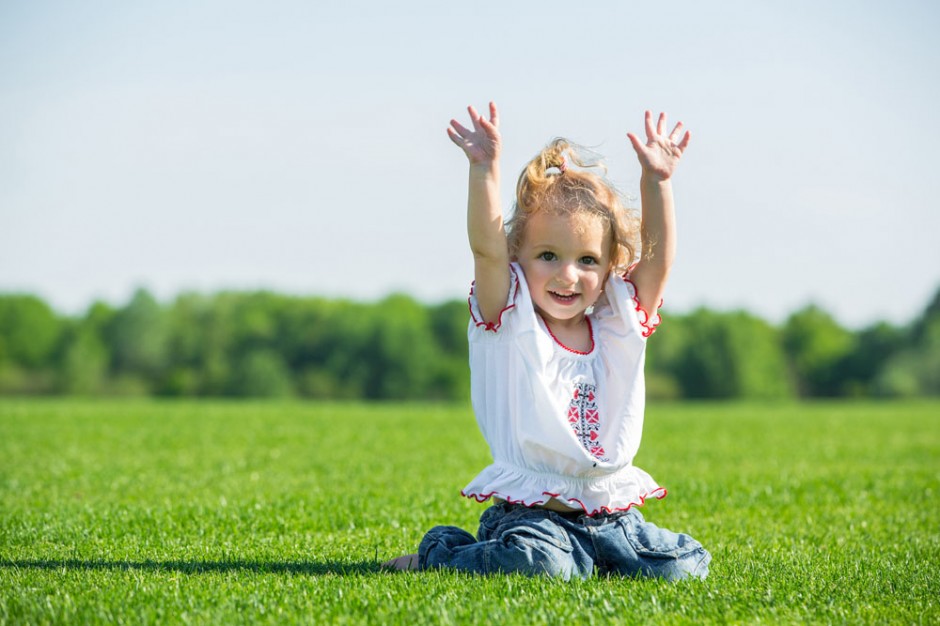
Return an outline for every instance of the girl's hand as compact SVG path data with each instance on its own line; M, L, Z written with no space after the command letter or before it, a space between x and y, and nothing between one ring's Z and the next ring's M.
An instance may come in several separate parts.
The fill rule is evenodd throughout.
M660 114L655 130L652 123L652 113L648 109L645 113L645 126L647 138L646 144L642 143L637 136L631 133L627 135L632 144L645 174L649 174L661 181L668 180L673 174L683 153L689 144L691 133L687 131L684 135L680 135L683 125L680 121L668 136L664 136L666 128L666 112Z
M447 129L448 134L451 140L464 151L471 164L484 164L498 161L501 149L501 138L498 128L498 115L495 103L489 102L490 119L488 120L478 113L473 106L469 106L468 110L472 124L474 130L469 130L453 119Z

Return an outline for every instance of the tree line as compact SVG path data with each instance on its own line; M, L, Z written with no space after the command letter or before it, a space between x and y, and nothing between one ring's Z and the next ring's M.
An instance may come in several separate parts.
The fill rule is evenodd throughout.
M201 294L186 293L163 305L145 290L138 290L125 306L115 307L98 301L81 316L62 316L36 295L0 294L0 395L141 395L179 397L299 397L319 399L464 400L470 396L466 335L468 312L465 300L426 305L400 293L372 303L310 297L294 297L269 292ZM857 331L846 329L825 311L813 305L792 314L777 327L745 311L720 312L703 308L682 315L672 314L650 339L646 384L651 397L671 399L706 398L893 397L940 395L940 290L922 314L910 324L900 326L882 322Z

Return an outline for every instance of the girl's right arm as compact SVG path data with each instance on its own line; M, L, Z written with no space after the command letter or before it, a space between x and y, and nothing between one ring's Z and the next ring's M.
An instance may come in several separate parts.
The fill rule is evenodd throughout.
M498 114L494 102L489 103L490 119L486 119L471 106L468 110L473 128L469 130L453 119L447 131L451 140L464 151L469 161L468 206L467 220L469 241L474 260L475 285L474 292L484 322L497 322L500 314L506 305L510 283L509 256L499 197L499 159L501 148L501 139L498 127Z

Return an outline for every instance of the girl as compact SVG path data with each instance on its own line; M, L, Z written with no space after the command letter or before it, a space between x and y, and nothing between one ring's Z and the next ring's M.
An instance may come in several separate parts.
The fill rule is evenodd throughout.
M670 180L691 137L680 122L667 136L665 113L654 126L650 111L646 111L646 143L628 133L641 165L642 227L623 207L615 189L563 139L556 139L528 164L518 181L514 215L504 228L499 200L499 159L502 147L496 105L490 102L488 120L469 106L471 130L452 120L447 134L469 159L468 233L475 266L475 283L470 296L471 322L469 328L472 400L478 424L491 449L494 463L482 471L461 493L482 502L492 498L496 501L481 517L477 537L451 526L434 527L422 540L418 553L391 560L385 566L401 569L448 568L483 573L501 572L587 578L593 574L647 575L673 580L707 575L710 556L696 540L646 523L636 507L650 497L663 498L667 493L647 473L631 464L640 443L645 397L643 370L646 340L661 320L657 312L675 252L674 206ZM642 257L625 273L637 255L636 240L642 238Z

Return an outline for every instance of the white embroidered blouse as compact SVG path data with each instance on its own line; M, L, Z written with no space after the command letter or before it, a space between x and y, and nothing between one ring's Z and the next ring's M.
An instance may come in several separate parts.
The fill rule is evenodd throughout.
M490 448L493 461L462 490L462 494L482 502L492 497L530 506L544 504L550 499L592 515L627 509L651 496L661 498L667 493L649 474L631 464L640 446L645 404L644 368L646 339L659 323L659 315L649 321L635 298L635 288L629 280L612 275L588 320L592 334L592 349L586 353L573 351L556 341L534 308L521 266L513 263L508 303L496 323L484 323L473 293L469 300L471 315L469 330L472 402L479 427Z

